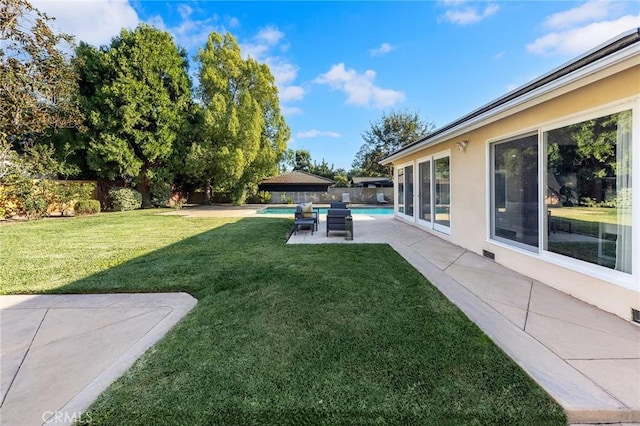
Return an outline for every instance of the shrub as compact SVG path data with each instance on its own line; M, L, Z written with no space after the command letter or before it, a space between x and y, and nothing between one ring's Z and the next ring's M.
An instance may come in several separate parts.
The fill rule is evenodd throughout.
M112 188L108 193L114 211L125 211L139 209L142 205L142 197L141 193L131 188L124 188L118 187L116 188Z
M151 202L153 206L158 207L165 207L169 205L169 202L173 194L171 185L165 182L153 182L150 187L151 197Z
M271 193L268 191L259 191L257 195L258 195L260 202L260 203L267 204L271 201Z
M44 180L35 181L25 178L23 178L16 181L15 186L14 184L15 195L21 210L28 219L37 219L46 214L48 205L46 197L47 189L47 182Z
M98 200L87 199L85 200L81 200L75 203L74 208L75 213L79 215L88 214L95 214L100 212L100 204Z
M63 216L67 214L72 206L74 205L76 200L89 200L95 188L95 184L91 183L70 182L63 181L59 182L52 182L49 190L51 198L49 203L54 205Z

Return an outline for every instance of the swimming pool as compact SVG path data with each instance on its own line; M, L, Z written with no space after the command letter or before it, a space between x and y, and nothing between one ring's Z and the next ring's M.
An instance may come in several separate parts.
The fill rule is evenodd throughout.
M350 209L352 214L386 215L390 215L393 214L393 207L352 207ZM267 207L258 211L258 214L281 214L279 215L289 214L294 215L296 208L294 207ZM319 209L321 214L326 214L328 209L327 207L323 207Z

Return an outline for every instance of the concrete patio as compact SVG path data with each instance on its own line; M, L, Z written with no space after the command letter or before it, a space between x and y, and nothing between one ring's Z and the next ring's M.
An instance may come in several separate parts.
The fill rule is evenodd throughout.
M331 232L327 238L322 216L318 232L300 231L289 239L288 244L363 243L388 243L459 308L558 402L563 406L570 424L640 424L640 327L504 267L486 258L454 245L430 233L418 229L390 216L378 215L354 215L354 240L346 241L343 233Z

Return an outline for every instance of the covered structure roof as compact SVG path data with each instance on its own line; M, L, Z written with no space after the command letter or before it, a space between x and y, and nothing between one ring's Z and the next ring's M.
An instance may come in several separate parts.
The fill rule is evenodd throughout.
M290 172L264 179L259 185L259 190L272 191L295 191L302 192L325 191L331 186L335 184L333 180L299 170L295 170Z
M380 187L393 187L393 180L388 177L351 177L352 186L359 187L367 187L371 186Z

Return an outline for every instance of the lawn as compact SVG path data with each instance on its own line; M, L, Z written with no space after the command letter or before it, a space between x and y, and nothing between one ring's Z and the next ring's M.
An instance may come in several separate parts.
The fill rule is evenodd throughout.
M199 300L197 307L92 404L89 424L111 425L311 424L565 425L563 410L430 283L387 245L286 245L284 238L292 220L272 218L219 219L191 219L178 216L159 216L153 210L81 218L57 219L0 227L0 290L1 294L187 291Z

